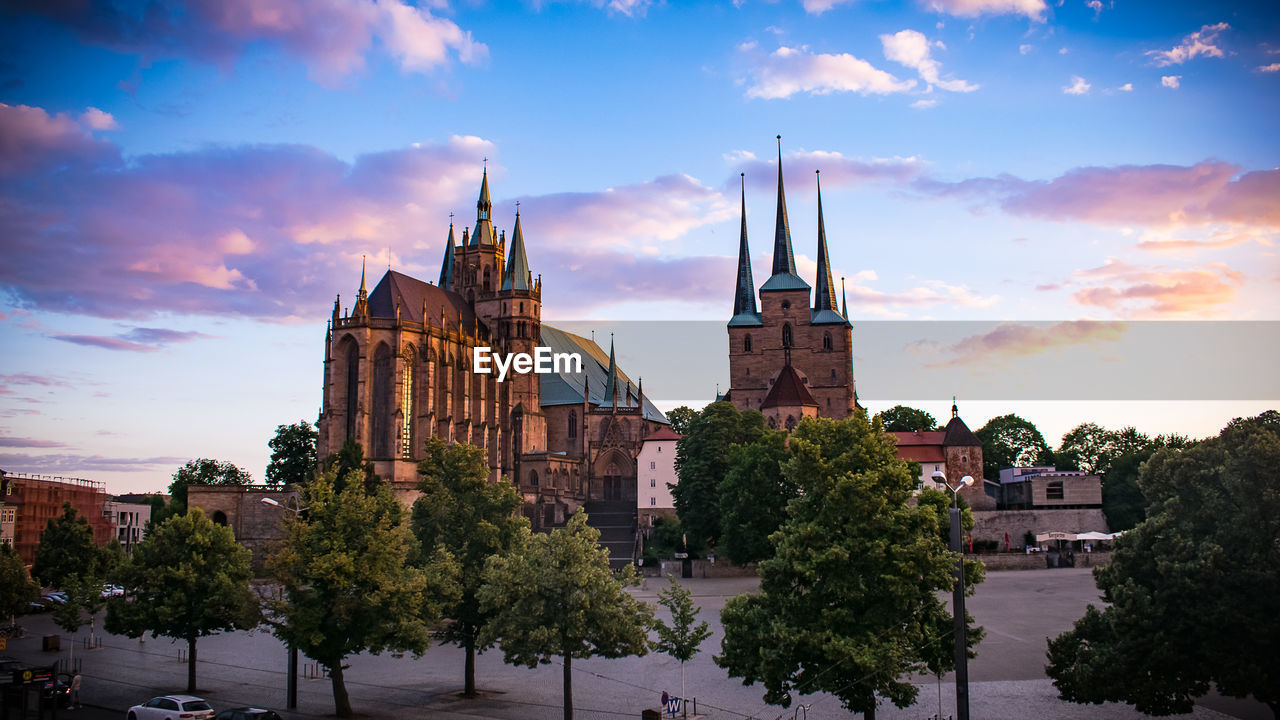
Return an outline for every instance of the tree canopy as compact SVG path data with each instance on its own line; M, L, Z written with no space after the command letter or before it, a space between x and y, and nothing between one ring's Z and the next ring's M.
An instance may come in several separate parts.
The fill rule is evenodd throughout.
M329 672L337 716L349 717L353 714L344 679L344 659L359 652L424 652L430 644L432 628L440 617L441 599L451 597L450 587L457 584L456 566L448 553L435 553L431 562L416 566L408 561L414 542L405 509L386 486L369 493L363 486L359 469L349 475L341 493L335 492L333 471L326 472L303 489L304 511L284 517L285 537L267 564L283 588L283 597L268 600L268 621L275 635L323 665Z
M687 406L681 405L665 413L672 430L677 433L683 435L687 432L690 424L699 412Z
M708 622L698 622L699 607L694 605L691 592L679 584L673 576L669 576L669 586L658 592L658 604L667 609L672 617L670 625L661 619L655 619L655 629L659 638L652 643L652 648L679 661L681 665L681 702L687 702L685 683L684 664L698 654L701 644L712 634Z
M753 441L732 446L728 470L717 489L721 515L721 535L717 551L739 566L765 559L773 553L768 537L785 521L787 503L797 495L798 486L783 474L782 463L787 459L786 440L787 432L765 429L762 435Z
M189 461L173 474L169 490L173 511L177 513L185 512L187 505L187 496L188 488L193 485L205 485L224 486L247 485L251 483L251 474L228 462L212 459L200 458Z
M1140 488L1151 503L1145 520L1116 541L1111 563L1093 572L1107 608L1090 607L1074 628L1049 642L1047 672L1064 698L1079 703L1128 702L1146 714L1163 715L1191 712L1195 699L1209 691L1212 683L1222 694L1240 698L1252 694L1280 717L1280 670L1274 662L1275 648L1280 645L1280 553L1275 539L1280 536L1280 486L1275 469L1280 466L1280 413L1271 410L1255 418L1235 420L1217 436L1183 450L1161 449L1141 469Z
M730 402L716 402L710 404L689 422L687 431L677 445L676 470L680 481L671 488L677 514L687 533L713 545L717 543L721 534L721 515L719 503L719 485L729 471L731 464L730 452L733 445L753 441L765 434L764 416L753 410L739 412Z
M225 631L254 628L260 620L258 602L249 585L252 576L249 551L237 542L230 528L214 523L197 507L184 514L172 516L157 526L134 549L132 557L116 573L130 598L112 598L107 605L107 631L137 638L145 632L188 641L188 692L196 692L197 642L199 638Z
M20 557L9 543L0 543L0 618L7 618L25 611L29 603L39 596L39 585L33 581Z
M32 566L32 575L46 586L62 588L69 576L85 577L97 574L97 568L100 558L90 525L70 502L64 502L62 515L55 519L50 519L41 535Z
M481 633L480 643L498 643L508 663L533 667L558 659L562 660L564 719L573 720L572 660L598 656L610 658L646 654L648 647L647 631L652 623L652 608L623 591L626 585L637 583L634 568L628 565L618 577L609 570L608 551L598 546L599 531L588 525L586 513L579 511L571 517L566 527L530 536L524 528L525 539L515 554L489 558L484 571L484 584L479 593L481 610L493 616Z
M907 406L897 405L876 414L873 419L879 419L885 432L935 431L941 429L935 417L925 411Z
M1043 436L1033 423L1014 414L1007 414L992 419L974 433L983 442L983 471L986 478L994 480L998 477L1001 468L1048 464L1053 462L1052 453Z
M279 425L274 436L267 444L272 452L265 474L266 483L274 487L291 484L300 487L306 484L315 476L319 469L317 450L318 431L303 419L298 423L287 425Z
M879 697L905 708L917 695L911 676L925 669L941 672L952 667L952 618L938 593L952 588L955 555L946 549L944 527L935 508L908 503L916 481L906 462L897 459L893 443L860 413L845 420L803 420L791 435L785 472L802 490L790 503L787 520L771 538L775 551L773 557L760 563L761 591L731 598L721 615L725 633L717 663L748 684L763 683L766 702L787 707L799 695L825 691L837 696L848 710L873 716ZM971 646L980 638L980 630L971 629L967 639ZM980 569L973 568L970 577L980 578Z
M447 603L442 612L447 620L437 631L437 637L466 650L464 674L464 696L475 696L475 654L491 646L480 644L480 629L491 615L481 610L478 597L485 562L489 557L510 554L523 541L528 522L516 513L524 501L510 482L488 483L489 468L482 449L466 443L447 444L432 436L426 441L425 459L419 463L419 496L412 508L412 527L422 549L444 547L458 563L460 586L456 601Z
M357 480L369 494L375 494L381 481L374 471L373 463L365 459L362 446L355 438L347 438L339 452L326 456L323 467L332 474L335 494L342 494L353 470L358 472Z

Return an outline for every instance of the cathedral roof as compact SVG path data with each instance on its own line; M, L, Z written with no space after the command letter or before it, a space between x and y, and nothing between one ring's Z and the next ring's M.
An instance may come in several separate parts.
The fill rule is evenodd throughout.
M470 331L477 321L475 314L464 298L455 293L389 269L368 297L369 317L395 319L398 302L400 319L412 322L423 322L422 314L425 305L428 324L438 324L442 309L447 324L457 323L460 315L462 327Z
M824 223L821 193L819 179L817 194L818 220L818 261L817 274L814 298L814 307L815 315L823 311L830 311L835 314L838 309L832 278ZM820 178L820 174L815 173L816 177Z
M848 321L838 312L832 309L822 309L818 310L813 310L811 314L811 325L817 325L832 324L849 325Z
M817 407L817 403L804 385L802 380L790 364L784 366L761 405L762 408L808 406Z
M609 356L592 340L543 324L541 328L540 344L550 348L553 353L578 353L582 359L582 373L549 373L540 375L540 401L542 406L580 405L588 388L590 392L589 400L592 405L609 407L613 404L607 395ZM626 385L632 382L622 369L615 365L619 386L618 407L634 407L637 390L633 390L632 399L629 406L626 397ZM645 396L643 415L645 419L667 424L666 416Z
M729 325L734 326L736 320L743 319L736 324L754 324L760 324L755 297L755 287L753 282L749 251L745 204L745 174L741 174L742 194L740 239L738 272L735 290L734 316Z

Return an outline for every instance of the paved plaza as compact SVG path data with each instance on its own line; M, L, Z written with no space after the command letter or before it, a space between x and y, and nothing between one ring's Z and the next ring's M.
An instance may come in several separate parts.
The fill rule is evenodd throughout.
M1061 702L1044 674L1046 638L1067 630L1089 602L1097 602L1097 592L1088 569L991 572L969 603L970 612L988 632L970 666L972 718L996 720L1056 719L1073 720L1145 718L1127 705L1084 706ZM451 646L438 646L421 658L364 655L348 659L347 685L356 714L370 718L415 718L535 720L560 718L561 669L558 662L529 669L505 665L498 649L482 654L477 660L477 681L483 697L470 700L458 698L464 654ZM247 705L269 706L288 718L333 716L331 687L327 678L307 676L309 663L303 658L297 712L284 712L286 651L267 631L218 635L199 641L198 679L202 694L217 709ZM60 713L60 717L122 717L126 707L158 694L177 692L186 686L186 666L178 657L185 644L149 638L145 643L107 634L101 649L75 653L83 663L85 703L100 709ZM661 691L680 692L680 664L663 655L651 654L641 658L574 661L574 686L577 717L587 720L640 717L641 709L657 706ZM792 717L794 711L764 705L760 686L746 687L712 663L721 638L717 615L729 596L756 588L754 578L685 580L715 632L685 669L690 696L697 696L699 714L715 719ZM939 685L933 677L921 678L917 705L904 709L881 705L878 718L924 720L937 714L940 700L944 719L954 712L954 687L948 675ZM11 641L6 653L29 661L52 662L56 655L40 651L42 634L57 632L48 614L26 618L28 637ZM1212 697L1188 717L1206 720L1262 717L1260 705ZM833 696L803 696L810 718L851 718ZM664 582L650 577L635 593L653 603Z

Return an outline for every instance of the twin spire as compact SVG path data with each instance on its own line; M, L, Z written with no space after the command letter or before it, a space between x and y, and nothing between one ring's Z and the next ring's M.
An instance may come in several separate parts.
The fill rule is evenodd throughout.
M760 292L791 290L809 290L810 286L797 275L786 207L780 140L778 135L778 170L777 203L772 274L760 288ZM847 306L842 310L837 306L826 237L821 196L820 175L816 173L818 180L818 263L813 312L813 322L847 322ZM755 289L752 279L746 226L745 185L743 180L742 215L738 270L735 293L734 314L729 325L760 325L760 320L755 301Z

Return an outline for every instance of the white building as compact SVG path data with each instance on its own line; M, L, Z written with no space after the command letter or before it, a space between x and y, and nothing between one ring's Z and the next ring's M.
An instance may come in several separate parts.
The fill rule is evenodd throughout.
M120 502L112 500L105 504L104 513L113 525L115 536L127 553L131 554L133 547L142 541L145 536L145 528L150 519L151 509L150 504L139 504Z
M641 449L637 459L637 515L640 528L652 527L657 517L675 518L674 500L669 486L677 483L675 465L677 441L682 437L669 427L664 426L643 439Z

